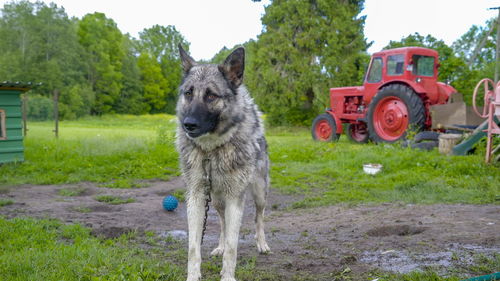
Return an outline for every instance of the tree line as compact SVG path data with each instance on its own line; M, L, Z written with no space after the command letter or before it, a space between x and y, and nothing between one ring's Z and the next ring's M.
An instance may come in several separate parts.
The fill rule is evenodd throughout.
M175 27L155 25L140 32L138 38L122 33L113 20L100 13L87 14L81 18L70 18L63 8L51 3L21 1L4 4L0 17L0 81L30 81L43 83L29 93L29 116L33 119L46 119L52 116L52 96L55 89L60 93L59 117L69 119L85 116L115 113L139 114L152 113L174 113L178 86L182 77L177 48L178 43L189 51L189 43ZM257 39L242 43L247 52L245 83L272 125L310 125L310 121L328 105L329 87L361 85L370 57L366 50L370 47L363 34L365 17L360 15L365 0L344 1L340 0L274 0L266 9L262 18L263 30ZM496 21L492 18L483 26L472 26L469 31L450 46L430 35L411 34L399 41L391 41L387 48L406 46L423 46L439 50L441 63L439 80L449 82L469 99L475 84L481 77L493 77L495 59ZM232 48L223 47L209 62L220 63L230 52ZM480 41L484 46L479 50L475 50Z
M21 1L8 3L1 9L0 30L0 81L30 81L43 83L29 93L29 116L33 119L45 119L52 116L52 96L55 89L60 92L60 114L62 118L76 118L91 114L96 115L111 113L141 114L162 112L173 113L177 86L181 80L180 64L177 52L177 44L181 44L188 50L189 44L174 26L154 26L143 30L137 39L121 32L114 21L101 13L88 14L81 18L69 18L64 9L52 3L48 5L42 2Z

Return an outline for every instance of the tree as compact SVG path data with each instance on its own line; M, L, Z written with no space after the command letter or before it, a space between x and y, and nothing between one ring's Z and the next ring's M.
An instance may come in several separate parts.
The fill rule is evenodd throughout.
M246 82L260 107L268 114L268 120L273 124L309 124L313 117L327 106L328 89L333 86L345 86L360 82L366 58L365 52L368 47L363 34L364 17L359 17L364 1L318 0L303 1L295 0L276 0L266 7L266 12L262 19L264 30L256 42L246 43L249 56L253 58L248 62Z
M452 46L458 55L469 63L471 67L477 69L482 68L486 65L495 61L496 35L497 34L496 29L497 27L496 18L492 18L486 22L484 26L473 25L467 32L454 42Z
M486 22L484 26L473 25L467 32L454 42L452 46L459 57L467 63L468 69L466 75L462 75L453 85L466 96L467 96L466 101L471 104L472 95L475 85L483 78L494 78L496 43L497 29L496 18L492 18Z
M118 113L141 114L149 113L149 107L145 102L143 96L144 93L143 84L141 80L141 71L138 65L138 53L136 49L137 41L128 35L124 36L123 47L126 53L122 63L123 85L120 95L116 103L116 112Z
M86 51L87 73L87 78L95 94L95 103L92 111L96 114L111 113L115 112L117 102L123 87L123 82L122 65L125 54L122 43L123 36L116 24L112 19L108 19L103 13L86 14L79 23L78 34L79 42Z
M141 79L143 84L144 90L144 99L148 106L147 111L152 112L158 112L165 108L166 102L166 97L169 86L168 82L162 73L161 68L157 61L153 58L147 53L142 53L138 59L138 65L141 71Z
M471 102L473 89L479 78L479 72L469 68L465 57L457 55L464 51L457 50L447 45L442 40L438 40L430 35L423 36L418 33L414 33L407 36L398 41L392 41L383 49L395 48L409 46L417 46L429 48L436 50L439 54L440 67L439 68L439 80L449 82L456 90L464 95L464 99L469 105ZM457 41L452 45L457 47ZM469 48L473 48L470 44Z
M76 33L76 21L69 19L63 8L52 3L48 5L41 2L32 3L27 1L21 1L16 3L7 4L3 7L0 22L0 72L1 80L25 81L42 82L42 85L33 89L30 95L41 95L47 98L51 98L53 91L57 88L61 94L61 109L65 108L68 110L60 110L61 117L65 118L69 116L79 117L79 113L88 111L79 109L80 105L78 99L67 97L70 93L72 86L84 84L82 62L81 57L83 50L78 43ZM34 107L43 103L33 103ZM88 103L84 106L89 107Z
M159 65L164 81L157 77L153 79L144 84L145 95L147 95L146 90L146 86L151 91L160 91L165 93L161 96L164 100L163 104L163 108L159 108L159 100L154 98L156 104L150 104L152 110L156 112L161 111L165 111L168 113L174 113L177 96L177 88L181 81L181 74L180 59L178 53L178 44L188 47L189 45L182 35L176 30L174 26L165 26L155 25L152 27L144 30L139 34L140 40L138 43L142 59L142 66L148 68L148 71L153 71L153 59ZM151 83L155 81L161 83L153 90ZM151 97L147 100L152 101ZM142 68L140 70L146 70ZM144 74L142 77L145 78Z

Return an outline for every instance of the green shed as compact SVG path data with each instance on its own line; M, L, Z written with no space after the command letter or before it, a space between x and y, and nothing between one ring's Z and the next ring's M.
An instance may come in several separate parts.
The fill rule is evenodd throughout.
M0 163L23 161L24 159L24 152L22 123L21 94L31 89L31 83L7 82L0 82Z

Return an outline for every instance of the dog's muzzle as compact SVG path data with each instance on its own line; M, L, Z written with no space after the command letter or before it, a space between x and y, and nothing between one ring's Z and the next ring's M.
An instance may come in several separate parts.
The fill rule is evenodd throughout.
M191 137L194 138L199 136L202 134L201 129L201 127L199 121L194 118L190 117L186 117L185 119L184 117L183 123L182 123L184 131Z

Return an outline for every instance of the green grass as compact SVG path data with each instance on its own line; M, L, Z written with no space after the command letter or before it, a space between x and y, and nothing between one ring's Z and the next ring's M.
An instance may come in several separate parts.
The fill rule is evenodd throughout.
M63 188L57 191L58 195L69 197L79 196L83 194L87 190L84 188L79 187L75 188Z
M304 199L292 205L297 208L344 203L348 204L394 202L434 204L443 203L499 204L500 190L500 164L488 165L483 163L483 155L459 156L441 156L437 150L429 152L402 148L397 145L352 144L343 135L337 143L320 143L312 141L308 128L273 128L267 131L271 161L271 171L272 187L285 193L302 195ZM25 141L25 162L0 166L0 185L77 183L83 181L91 181L107 187L130 188L142 186L141 180L156 179L166 180L180 174L178 167L178 155L174 148L175 117L167 115L130 116L126 115L109 115L101 117L91 117L75 121L63 121L60 125L60 139L55 139L52 132L53 124L48 122L30 122L28 135ZM374 176L364 174L361 167L366 163L381 163L384 167L381 173Z
M174 196L178 199L179 202L185 202L186 198L185 197L185 191L186 193L185 189L176 189L178 190L174 190L172 194Z
M124 204L131 203L135 202L135 199L131 198L123 198L115 196L109 195L103 195L99 196L96 196L95 199L97 201L109 204L114 205Z
M14 202L13 200L0 198L0 207L1 207L13 204Z
M123 240L101 240L91 236L89 230L79 225L65 225L53 220L45 220L19 219L7 220L0 218L0 275L3 281L40 280L160 280L174 281L181 280L184 273L181 268L164 261L137 247L130 246Z
M29 131L25 141L25 162L14 164L8 164L0 166L0 185L35 184L48 184L77 183L83 181L89 181L96 182L108 187L116 187L127 188L139 186L136 181L146 179L157 179L168 180L171 176L178 175L177 155L173 145L175 123L173 117L165 115L131 116L126 115L88 118L76 121L64 121L60 123L60 136L57 140L53 134L53 124L49 122L28 122Z
M496 198L500 193L500 164L488 165L484 164L483 155L457 156L440 155L437 150L427 152L405 148L401 148L398 144L364 145L349 143L343 135L338 143L319 143L311 141L308 130L300 129L293 130L273 129L268 132L269 147L272 165L271 177L273 187L285 193L306 195L304 200L295 203L293 207L305 207L343 203L353 204L371 202L397 202L430 204L435 203L470 203L474 204L499 203ZM375 176L364 174L361 166L366 163L379 163L383 165L383 171Z

